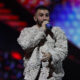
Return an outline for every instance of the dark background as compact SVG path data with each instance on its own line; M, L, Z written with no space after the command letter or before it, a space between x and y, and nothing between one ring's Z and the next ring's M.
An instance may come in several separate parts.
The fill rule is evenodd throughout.
M20 46L18 45L17 40L16 42L18 36L19 36L21 30L25 27L29 27L33 25L34 23L35 25L34 19L33 21L33 16L34 12L31 12L20 3L18 1L20 0L0 0L0 80L24 80L23 77L23 69L24 71L23 62L24 52ZM63 67L65 72L65 76L64 76L63 80L80 80L80 76L79 78L80 72L80 48L72 43L69 39L68 41L68 54L67 58L63 61ZM48 5L51 10L54 9L57 4L64 4L62 3L66 4L63 2L68 2L65 0L51 0L52 3L46 5L47 7ZM36 5L35 7L34 5L32 9L35 9Z

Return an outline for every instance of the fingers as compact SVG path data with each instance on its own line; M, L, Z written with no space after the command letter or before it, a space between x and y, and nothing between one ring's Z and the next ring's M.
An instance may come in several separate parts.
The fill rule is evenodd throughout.
M45 31L46 31L47 27L46 29L46 24L50 22L48 21L43 21L42 26Z
M48 59L47 58L45 54L45 52L42 52L43 56L42 55L42 60L40 60L44 62Z
M44 54L46 53L41 51L43 55Z
M49 57L48 53L42 52L43 56L42 55L42 60L40 60L44 62L49 60L50 59L50 55Z
M42 52L43 56L43 57L47 57L46 53L44 52Z
M48 58L45 57L44 59L43 57L41 61L46 62L44 61L48 61Z
M48 21L43 21L42 25L43 24L46 24L50 22Z
M46 24L50 22L47 21L43 21L42 26L42 27L46 27Z

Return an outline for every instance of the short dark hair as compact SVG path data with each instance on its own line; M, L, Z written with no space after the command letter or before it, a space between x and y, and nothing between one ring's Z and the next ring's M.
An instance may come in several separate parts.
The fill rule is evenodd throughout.
M43 5L40 5L36 7L35 12L36 12L40 9L44 10L48 10L49 11L48 7L47 7Z

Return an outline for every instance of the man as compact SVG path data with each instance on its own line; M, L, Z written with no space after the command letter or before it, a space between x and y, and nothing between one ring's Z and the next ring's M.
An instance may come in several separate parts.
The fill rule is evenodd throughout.
M24 58L24 68L25 66L24 73L24 80L62 80L63 75L64 77L64 72L62 66L62 61L66 58L67 54L67 39L64 33L60 28L61 27L54 27L50 29L47 28L46 25L47 24L49 23L49 11L46 7L42 6L40 6L36 8L36 13L35 11L34 19L36 23L37 24L29 28L28 26L28 28L24 28L21 32L21 33L18 39L17 40L19 44L26 53L26 56Z

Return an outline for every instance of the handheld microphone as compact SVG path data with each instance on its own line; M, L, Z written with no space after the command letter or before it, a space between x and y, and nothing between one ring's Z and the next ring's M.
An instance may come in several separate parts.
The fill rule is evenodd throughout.
M51 29L52 27L53 26L49 23L47 23L46 26L47 29Z

